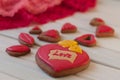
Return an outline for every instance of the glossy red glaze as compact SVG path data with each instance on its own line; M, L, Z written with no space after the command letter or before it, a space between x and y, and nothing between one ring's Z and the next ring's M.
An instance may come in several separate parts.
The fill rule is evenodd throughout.
M101 25L100 27L99 25L96 32L99 33L105 33L114 32L114 29L109 26L105 25Z
M31 29L33 30L39 30L41 29L37 26L36 26Z
M103 22L105 21L100 18L96 18L94 19L98 22Z
M26 33L20 33L19 38L21 40L24 42L27 42L25 43L33 45L34 43L35 42L33 37Z
M58 38L59 36L59 34L57 30L51 29L53 30L49 30L45 32L45 36L48 36L54 38Z
M6 49L7 51L14 52L22 52L20 53L25 52L29 52L30 50L30 48L24 45L13 45L15 46L11 46Z

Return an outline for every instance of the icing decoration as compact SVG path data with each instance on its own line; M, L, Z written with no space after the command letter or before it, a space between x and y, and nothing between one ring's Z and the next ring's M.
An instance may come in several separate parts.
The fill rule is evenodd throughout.
M20 40L30 45L33 45L35 42L33 37L26 33L20 33L19 38Z
M73 52L60 50L51 50L48 56L49 56L49 59L54 59L52 60L56 59L61 60L66 60L71 62L72 63L73 63L77 56L77 54Z
M65 40L58 42L58 44L64 47L70 47L78 44L76 41L72 40Z
M92 46L96 44L96 40L93 34L87 34L83 35L79 37L78 37L74 40L76 41L80 44L87 46Z
M82 53L82 49L79 47L77 42L73 40L62 40L64 41L60 41L57 43L63 47L65 47L69 48L70 51Z
M15 46L11 46L6 49L7 51L16 52L22 52L20 53L25 52L31 51L30 50L30 48L24 45L13 45Z
M36 56L38 56L38 58L39 58L52 68L55 72L58 72L74 68L79 67L86 64L89 60L90 61L89 57L85 51L82 51L82 55L79 53L77 53L69 51L69 49L61 46L62 45L56 44L46 44L48 45L41 46L38 50Z
M81 50L80 46L76 45L69 47L69 50L74 52L78 52L78 53L82 54L82 48Z
M112 36L114 35L114 29L112 27L105 25L100 25L102 26L98 26L96 30L96 36L99 37L106 37L109 36L107 37Z
M59 36L59 34L57 30L51 29L53 30L49 30L45 32L45 35L53 38L58 38Z
M65 30L76 30L77 29L75 25L73 25L70 23L65 23L62 28L63 32Z

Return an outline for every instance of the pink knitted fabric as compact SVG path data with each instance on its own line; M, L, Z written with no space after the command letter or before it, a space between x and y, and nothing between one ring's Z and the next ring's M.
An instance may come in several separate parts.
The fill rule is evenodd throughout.
M90 9L91 8L95 7L96 3L96 0L63 0L63 1L61 0L53 0L55 1L51 0L32 0L34 1L32 2L36 4L32 4L30 1L28 5L28 2L25 3L27 4L23 7L25 8L21 7L21 8L17 10L16 8L14 7L18 5L14 5L12 7L8 8L8 11L12 13L7 13L7 12L6 10L6 14L2 14L2 11L0 14L1 15L0 18L0 30L9 29L13 28L29 26L30 23L35 22L39 23L40 24L44 24L51 21L55 21L55 20L69 16L70 16L76 12L81 11L79 12L84 12ZM40 1L44 1L42 2L46 5L44 5L39 2ZM17 1L20 1L18 0L14 0L17 4ZM3 8L2 9L0 4L0 10L4 9ZM44 7L40 7L40 4L42 6L46 6ZM38 3L39 5L33 6ZM45 1L47 2L45 3L44 3ZM38 8L36 7L39 6ZM13 0L11 0L9 0L11 1ZM31 0L29 0L31 1L33 1ZM60 2L62 1L62 3ZM20 4L19 2L18 4ZM15 9L14 11L13 9L14 9ZM0 0L1 1L3 0ZM5 17L6 16L8 17Z
M32 15L28 14L28 12L26 10L22 9L20 10L12 17L4 17L0 16L0 30L10 29L15 28L28 26L32 21Z
M15 13L19 12L17 11L24 7L24 3L26 3L26 0L0 0L0 15L4 16L8 16L12 17L16 14Z
M28 0L28 3L26 3L25 7L30 13L37 14L41 13L47 10L47 9L56 5L58 5L63 1L61 0Z
M58 5L63 1L61 0L0 0L0 15L4 16L8 16L12 17L16 14L15 13L19 12L17 11L23 8L24 8L31 13L36 14L42 13L43 12L47 10L48 8L53 7L56 5Z
M64 0L64 2L63 3L68 6L77 10L83 12L87 11L89 8L95 7L96 3L96 0Z

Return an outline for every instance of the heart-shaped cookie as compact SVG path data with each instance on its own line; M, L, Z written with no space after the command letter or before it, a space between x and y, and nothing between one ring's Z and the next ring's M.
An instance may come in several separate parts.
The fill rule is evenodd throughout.
M90 47L91 46L95 46L96 44L96 40L94 36L95 35L90 34L86 34L84 35L83 35L79 37L78 37L74 40L77 41L79 44Z
M49 42L56 42L60 41L61 38L58 31L56 30L53 29L46 31L42 33L38 36L38 39L41 40Z
M73 33L77 31L77 27L74 25L70 23L65 23L62 28L61 31L61 33Z
M6 49L6 51L9 55L17 57L27 54L30 52L30 48L28 46L22 45L13 45L15 46L11 46Z
M24 45L30 46L30 47L34 45L35 43L34 38L28 34L26 33L20 33L18 39L19 37L19 42Z
M114 29L109 26L105 25L100 25L102 26L98 26L96 30L96 37L110 37L114 36Z
M29 32L31 34L38 34L42 33L42 30L37 26L33 27Z
M90 25L94 26L98 26L103 25L105 24L104 20L100 18L93 18L90 23Z
M43 69L45 72L54 77L59 77L68 75L77 73L78 72L79 72L88 67L90 61L89 57L86 52L82 50L82 52L81 53L77 52L76 53L75 47L74 49L75 51L72 51L68 48L70 47L64 47L58 44L46 44L48 45L41 46L37 52L36 57L36 61L39 67ZM73 50L73 48L71 49ZM78 50L78 47L77 48Z

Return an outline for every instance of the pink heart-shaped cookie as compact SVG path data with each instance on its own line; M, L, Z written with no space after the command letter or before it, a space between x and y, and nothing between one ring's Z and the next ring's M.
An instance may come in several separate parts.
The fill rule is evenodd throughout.
M102 26L98 26L96 30L96 37L109 37L114 36L114 29L109 26L105 25L100 25Z
M58 31L53 29L52 29L50 30L49 30L40 34L38 37L39 40L41 40L49 42L57 42L61 40L59 39L61 39Z
M78 72L88 67L90 61L89 57L86 52L82 50L82 53L71 51L70 50L67 46L66 48L58 44L46 44L48 45L41 46L37 52L36 57L36 61L39 67L42 68L45 72L54 77L59 77L68 75L77 73Z
M65 23L62 28L61 31L61 33L73 33L77 31L77 27L74 25L70 23Z
M6 51L9 55L17 57L20 56L27 54L30 52L30 48L28 46L22 45L13 45L15 46L11 46L6 49Z
M95 35L90 34L87 34L83 35L79 37L78 37L74 40L76 41L80 44L86 46L95 46L96 44L96 40L94 36Z
M30 47L34 45L35 43L34 38L28 34L26 33L20 33L19 36L19 42L24 45L30 46Z

